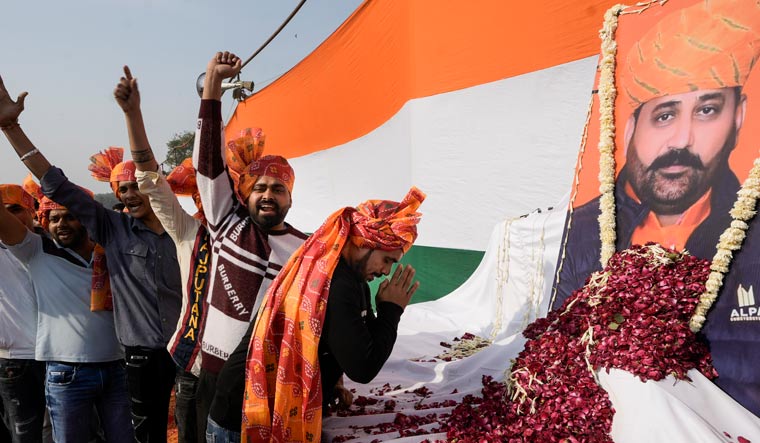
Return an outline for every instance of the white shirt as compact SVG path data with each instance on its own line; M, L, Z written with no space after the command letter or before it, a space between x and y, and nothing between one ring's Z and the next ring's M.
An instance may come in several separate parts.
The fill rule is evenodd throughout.
M2 273L0 280L0 358L11 359L34 359L37 318L37 307L32 282L28 271L20 261L14 257L4 245L0 244L0 269Z
M167 345L167 349L171 352L185 328L185 324L188 320L188 309L191 305L192 298L188 293L188 284L190 277L191 262L197 235L201 222L185 211L163 175L156 172L142 171L137 170L135 174L140 192L148 195L150 204L156 216L168 234L175 243L180 271L182 286L182 303L177 325L174 333ZM197 376L200 372L200 351L197 356L190 371Z
M21 243L7 247L14 256L30 270L38 309L35 359L42 361L60 361L76 363L92 363L113 361L123 358L123 350L117 339L112 311L98 311L94 312L90 310L92 275L92 265L69 249L60 247L52 240L29 231Z

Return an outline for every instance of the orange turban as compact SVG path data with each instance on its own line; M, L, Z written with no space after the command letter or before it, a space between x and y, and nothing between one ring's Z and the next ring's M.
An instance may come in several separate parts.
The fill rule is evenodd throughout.
M201 202L197 185L196 171L192 163L192 158L186 158L183 162L172 170L166 179L174 193L179 195L192 197L198 211L194 216L202 221L205 221Z
M402 249L406 253L417 238L417 231L416 227L421 217L421 213L415 211L425 198L425 194L414 186L401 203L384 200L370 200L359 205L351 215L351 224L350 237L352 242L357 246L372 249L391 250Z
M253 187L260 177L265 176L277 179L283 183L291 194L293 188L295 176L292 168L284 157L269 155L262 157L264 146L265 136L260 128L249 128L242 131L240 137L229 142L225 151L225 160L238 197L244 205L252 191Z
M38 220L43 229L48 230L49 222L49 213L53 210L66 209L66 207L55 202L49 198L43 195L39 201L39 207L37 212ZM79 187L84 191L91 197L95 197L94 196L93 192L87 189Z
M244 202L250 195L254 186L261 176L265 176L274 178L282 182L291 194L294 183L294 171L285 158L281 156L267 155L251 163L240 177L239 186L239 193Z
M186 158L183 162L172 170L167 177L167 180L173 192L178 195L189 196L197 193L198 191L196 175L196 171L192 163L192 158Z
M51 210L66 209L65 206L58 204L43 194L40 185L36 183L30 173L24 180L23 185L23 189L31 196L39 202L39 206L37 210L37 217L40 224L47 232L48 229L49 222L48 215ZM93 192L85 188L79 187L91 197L94 197Z
M38 202L42 199L43 195L40 185L35 182L33 177L30 172L24 179L22 183L23 189L28 193Z
M113 169L111 173L109 182L114 192L118 196L118 192L119 182L123 181L132 182L136 182L136 166L132 160L128 160L117 164Z
M18 205L24 208L34 210L34 197L20 186L15 184L0 184L0 192L4 205Z
M37 209L37 219L41 226L47 231L49 222L48 217L49 212L54 209L66 209L61 205L59 205L48 198L44 195L39 184L34 181L31 174L28 174L23 181L23 189L35 199L38 201L39 205Z
M92 177L101 182L109 182L114 194L119 197L118 187L120 181L127 181L136 182L136 177L135 173L136 169L134 162L130 160L122 162L124 149L121 147L110 147L105 150L90 157L91 164L87 167L91 173Z
M621 86L631 108L635 109L653 98L705 89L716 89L739 86L744 84L760 53L760 7L757 2L742 0L715 0L700 2L667 15L634 44L627 55L621 75Z

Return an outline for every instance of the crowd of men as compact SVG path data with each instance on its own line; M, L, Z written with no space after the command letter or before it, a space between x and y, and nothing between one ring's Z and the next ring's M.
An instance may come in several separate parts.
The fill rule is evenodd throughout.
M322 409L351 403L351 395L342 385L343 374L363 383L372 380L393 350L399 318L417 288L412 267L400 265L380 286L375 297L377 314L372 311L368 280L388 275L414 241L424 195L414 187L402 202L375 200L337 211L310 237L285 222L292 200L295 173L284 157L263 154L265 137L260 129L251 129L225 144L221 114L221 80L236 75L242 63L233 53L219 52L208 62L193 157L164 177L149 144L141 112L138 85L127 66L113 93L124 114L132 159L124 161L122 148L110 148L93 156L90 170L94 178L108 182L125 210L117 212L98 203L90 191L71 182L29 139L19 124L26 93L12 100L0 78L0 128L20 159L40 183L0 184L0 257L6 277L0 281L0 392L4 422L12 442L166 441L170 395L176 390L175 416L180 442L241 442L241 430L252 429L246 441L268 441L282 436L305 442L320 434ZM193 216L183 211L176 195L192 195L199 212ZM287 408L274 397L301 392ZM294 374L309 367L309 378ZM266 343L267 355L261 354L260 340ZM256 385L256 393L246 392L246 385ZM284 358L262 367L261 361ZM301 350L294 357L285 346Z

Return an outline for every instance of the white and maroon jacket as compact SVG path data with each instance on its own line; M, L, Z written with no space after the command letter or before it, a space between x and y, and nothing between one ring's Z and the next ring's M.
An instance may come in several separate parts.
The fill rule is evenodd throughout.
M307 239L306 235L286 223L286 230L267 233L258 227L249 216L247 208L238 202L225 167L222 153L223 139L223 125L221 115L221 102L214 100L202 100L198 119L193 158L194 165L197 171L197 181L211 239L213 269L210 277L208 298L209 304L208 314L202 334L202 368L216 375L240 341L257 312L264 295L274 279L291 255Z

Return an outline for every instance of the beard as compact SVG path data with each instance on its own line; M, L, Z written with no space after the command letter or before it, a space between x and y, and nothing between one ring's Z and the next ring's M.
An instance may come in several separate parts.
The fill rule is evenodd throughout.
M636 154L636 147L631 141L626 167L629 171L628 180L639 199L651 208L654 213L662 215L674 215L683 213L695 203L713 186L715 179L721 171L728 169L728 157L736 142L737 131L735 124L719 153L719 158L711 165L705 165L700 157L687 149L673 149L658 157L648 166L642 164ZM684 171L676 174L665 173L663 169L672 166L684 166L688 168Z
M260 203L257 203L254 211L250 215L255 224L262 229L267 231L283 223L290 208L282 208L277 202L271 201L265 202L273 207L274 214L262 214L260 207L259 208Z
M84 244L87 240L87 232L85 226L81 226L77 229L69 229L69 234L66 239L61 239L58 233L51 233L54 239L59 245L67 248L74 249Z
M350 265L351 269L353 270L357 277L364 281L368 281L367 274L367 266L368 262L373 250L369 250L362 258L355 262Z

